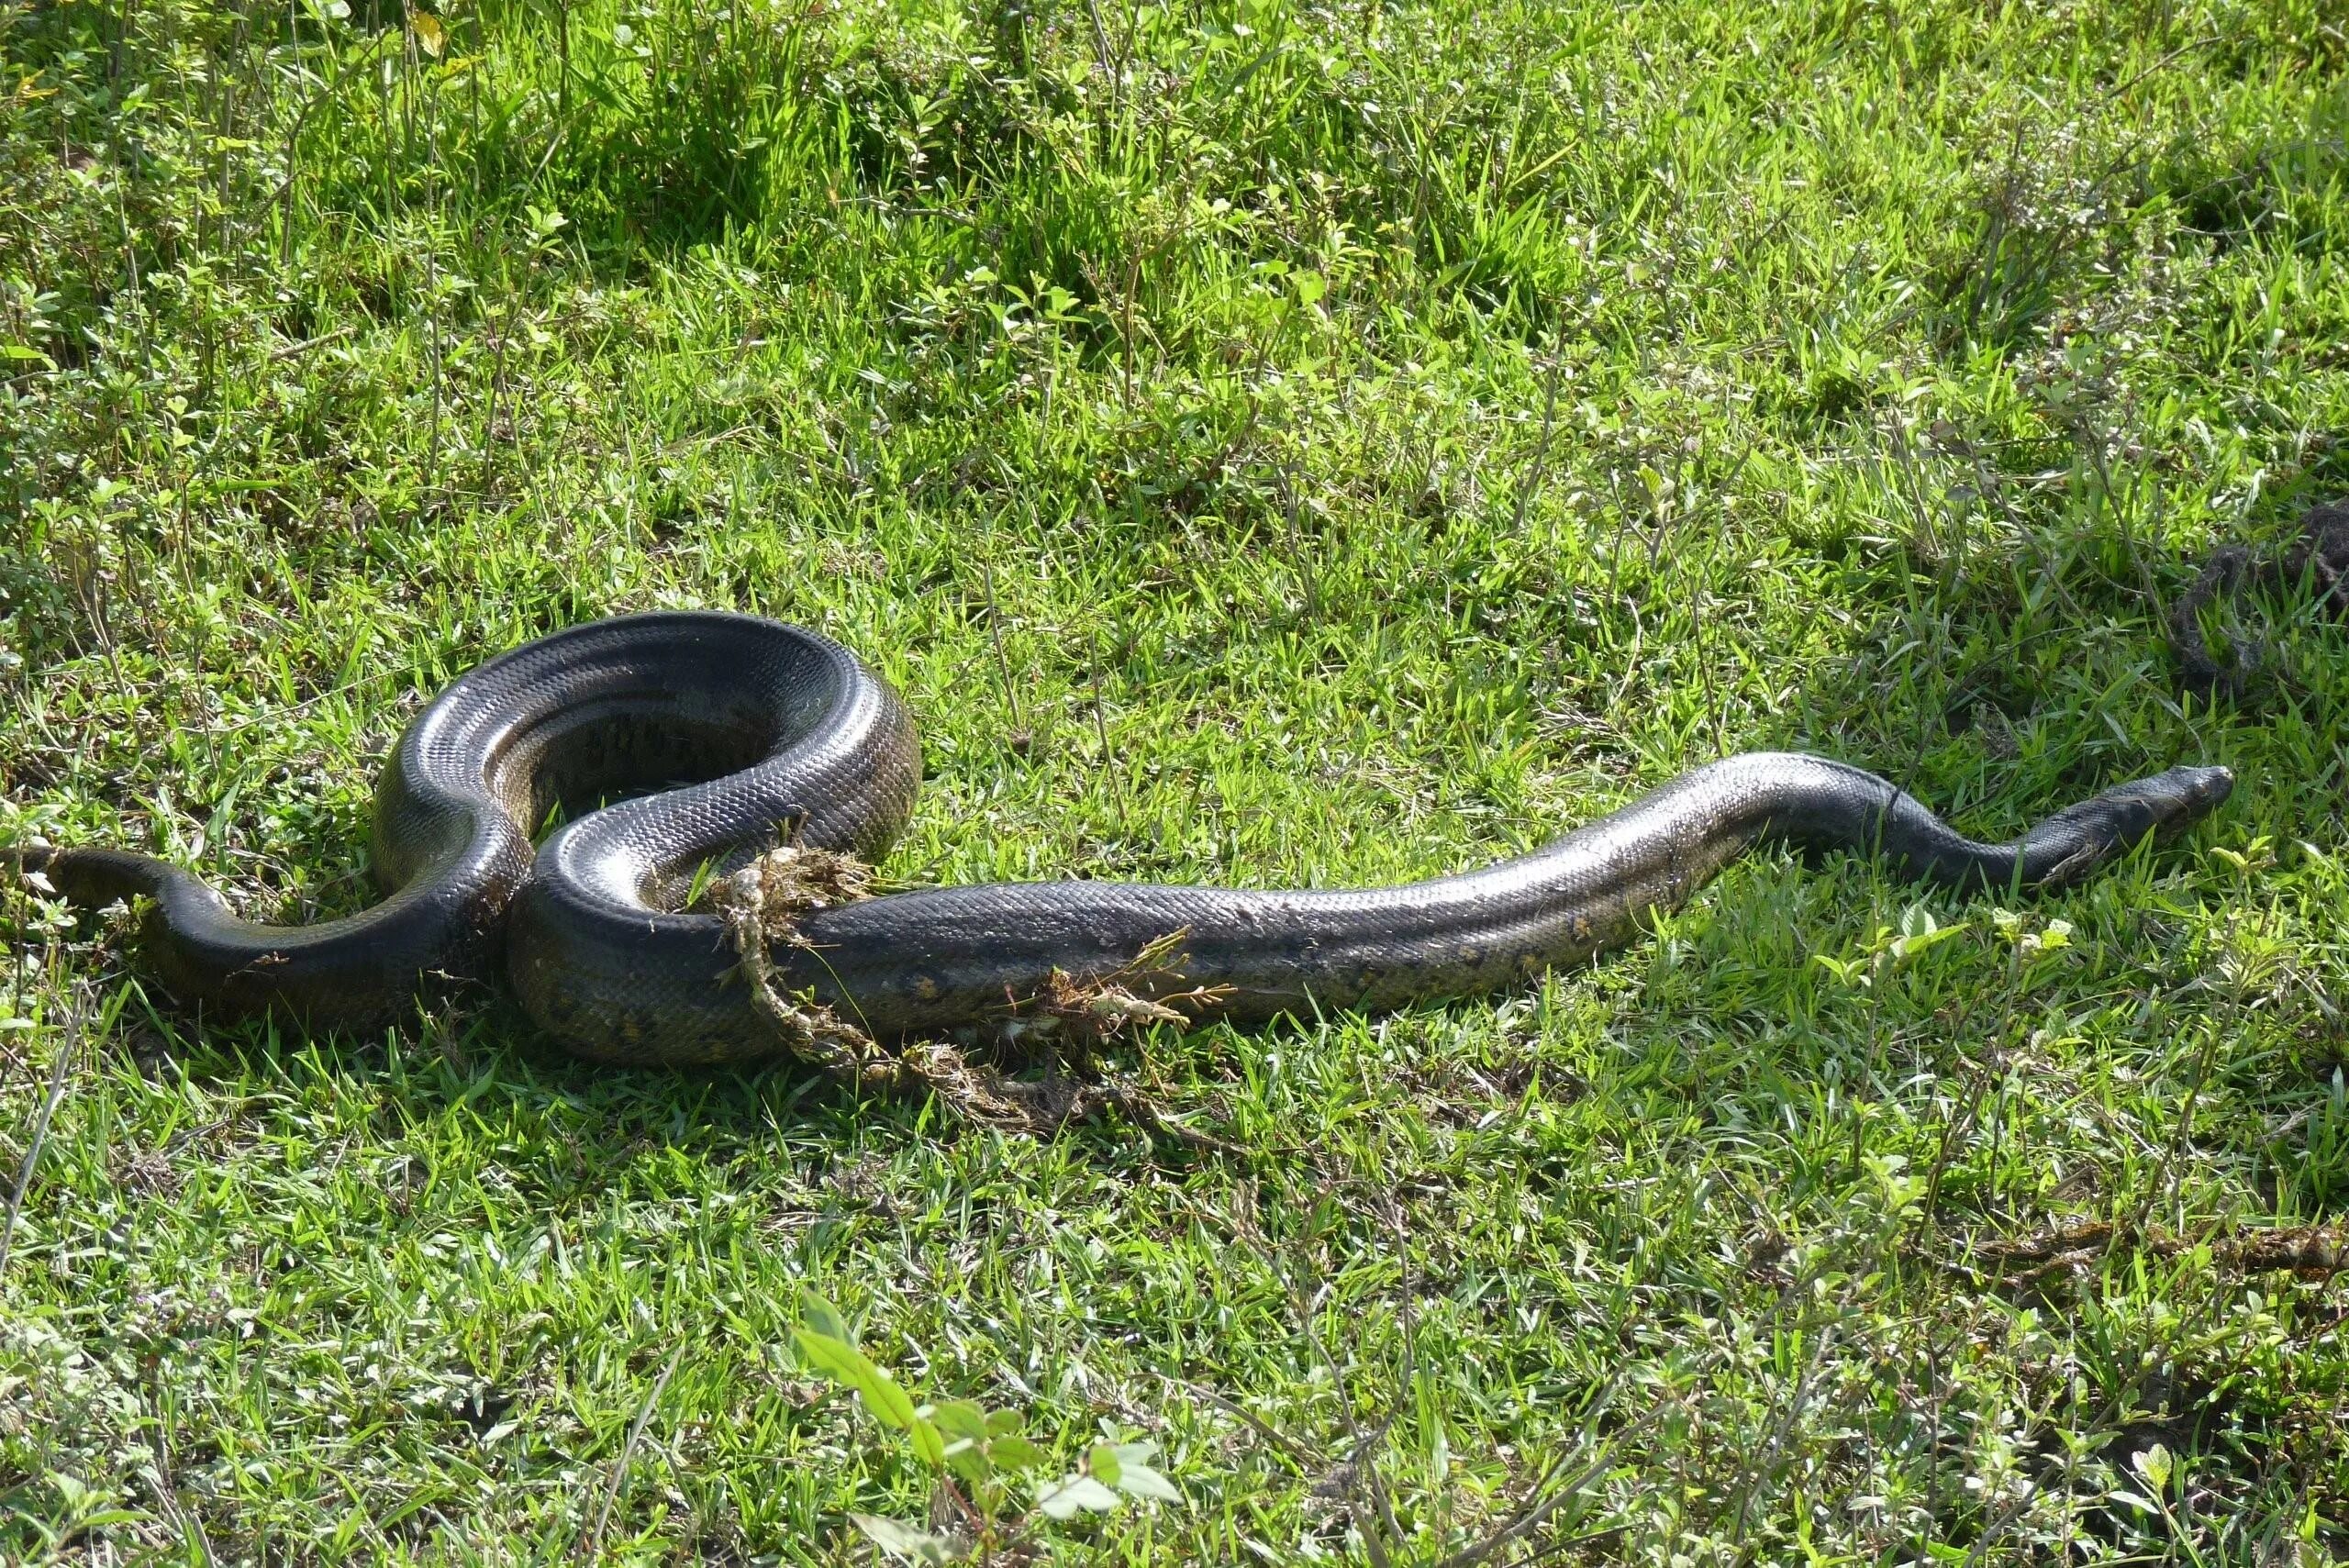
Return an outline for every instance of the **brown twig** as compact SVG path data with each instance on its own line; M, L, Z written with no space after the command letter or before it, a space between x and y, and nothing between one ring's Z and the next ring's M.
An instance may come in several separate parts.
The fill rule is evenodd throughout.
M630 1463L660 1397L687 1347L682 1342L674 1349L640 1405L609 1476L598 1513L583 1551L584 1559L591 1563L600 1556L605 1534Z
M71 1066L80 1052L85 1008L78 995L68 1006L61 1043L42 1104L37 1117L5 1211L0 1218L0 1276L4 1278L21 1207L56 1110L62 1099Z

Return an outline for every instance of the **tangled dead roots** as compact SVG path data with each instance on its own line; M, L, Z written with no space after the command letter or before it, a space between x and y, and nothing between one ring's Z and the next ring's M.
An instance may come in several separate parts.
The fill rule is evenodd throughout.
M1135 1085L1097 1071L1092 1047L1129 1025L1156 1021L1185 1022L1186 1015L1108 981L1086 986L1056 971L1033 1003L1034 1018L1018 1021L1019 1037L1049 1040L1056 1049L1043 1079L1014 1080L944 1041L908 1041L886 1046L807 993L792 993L779 980L771 956L777 946L807 946L798 924L807 913L870 896L871 869L850 857L818 849L786 846L768 852L712 887L707 902L724 918L755 1003L789 1054L846 1086L899 1092L926 1089L954 1113L974 1122L1041 1135L1114 1106L1147 1128L1219 1150L1229 1146L1168 1120Z
M2011 1287L2040 1287L2061 1278L2086 1280L2110 1255L2143 1254L2168 1260L2204 1251L2211 1266L2242 1273L2286 1271L2303 1280L2327 1280L2349 1268L2349 1229L2338 1225L2279 1228L2239 1226L2191 1240L2154 1228L2087 1219L2019 1240L1985 1241L1974 1249L1977 1265L1958 1267L1982 1283Z
M811 997L793 995L777 986L771 957L771 943L804 944L796 923L806 913L865 897L870 881L870 870L852 858L819 850L784 846L767 853L711 888L709 903L725 919L755 1002L792 1055L842 1083L885 1084L894 1082L896 1064L864 1032Z
M2316 608L2335 619L2349 617L2349 501L2336 501L2312 506L2303 518L2300 534L2285 549L2263 560L2238 544L2222 547L2208 556L2195 582L2170 610L2168 632L2183 688L2209 700L2222 696L2240 702L2256 687L2269 662L2265 642L2224 630L2224 660L2211 652L2201 617L2213 604L2229 608L2246 588L2276 595L2308 584Z

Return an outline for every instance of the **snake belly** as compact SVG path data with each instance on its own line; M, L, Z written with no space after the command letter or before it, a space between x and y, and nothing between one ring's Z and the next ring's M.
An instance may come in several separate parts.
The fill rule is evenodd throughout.
M604 620L561 631L487 662L448 687L405 732L378 786L373 863L387 896L367 912L299 928L247 923L198 878L155 858L106 849L20 847L17 859L77 904L151 898L144 951L171 990L219 1014L276 1014L317 1028L366 1028L393 1017L443 977L484 976L503 959L526 1011L573 1051L593 1060L680 1064L758 1060L785 1048L744 984L725 919L684 906L696 880L740 867L783 841L878 862L910 815L921 767L912 720L887 684L829 638L767 619L714 612L664 612ZM1469 873L1365 891L1282 891L1068 881L913 890L807 911L768 951L773 980L881 1040L1003 1020L1058 976L1174 1000L1188 1014L1252 1021L1316 1009L1369 1009L1515 986L1632 939L1653 912L1678 906L1731 859L1759 842L1876 855L1899 874L1957 888L2024 888L2073 882L2147 837L2170 838L2224 801L2233 781L2224 767L2182 767L2116 786L2054 815L2010 844L1971 841L1887 780L1808 753L1754 752L1704 765L1535 852ZM532 830L556 812L570 819L532 853Z

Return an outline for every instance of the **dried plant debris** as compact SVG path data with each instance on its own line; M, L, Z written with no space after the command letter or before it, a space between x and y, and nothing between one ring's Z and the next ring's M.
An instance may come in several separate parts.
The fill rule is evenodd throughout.
M2199 1238L2180 1237L2157 1228L2098 1220L2076 1222L2016 1240L1982 1241L1972 1248L1973 1262L1952 1265L1983 1282L2010 1287L2033 1287L2063 1275L2081 1276L2108 1256L2137 1254L2173 1259L2207 1247L2213 1267L2243 1273L2288 1271L2304 1279L2325 1280L2349 1268L2349 1227L2335 1225L2288 1227L2239 1226Z
M2299 535L2281 550L2263 559L2243 545L2228 545L2210 552L2194 583L2169 612L2169 636L2184 689L2210 700L2221 695L2239 702L2255 690L2269 666L2268 650L2264 642L2224 626L2219 633L2226 647L2223 660L2212 652L2202 617L2215 607L2231 623L2233 603L2247 588L2272 595L2298 592L2305 582L2316 611L2336 619L2349 612L2349 500L2338 500L2313 506L2304 517Z
M808 912L865 896L871 870L850 857L817 849L785 846L770 851L712 887L707 902L726 921L754 998L792 1055L843 1083L892 1083L897 1067L863 1031L809 997L789 994L775 983L770 952L775 944L801 945L796 921Z
M782 985L771 958L775 946L806 945L797 923L807 913L869 896L872 871L852 858L819 850L787 845L769 852L712 887L707 902L726 921L754 999L790 1054L843 1084L886 1090L927 1090L966 1120L1040 1135L1115 1107L1138 1123L1194 1145L1233 1152L1233 1147L1174 1121L1135 1083L1100 1069L1094 1053L1099 1043L1134 1026L1163 1022L1186 1026L1190 1016L1173 1004L1211 998L1215 992L1199 988L1154 998L1143 990L1147 977L1168 973L1185 931L1170 933L1108 976L1084 983L1055 969L1034 998L1010 1004L1003 1033L1006 1042L1031 1040L1052 1047L1040 1078L1013 1078L991 1064L974 1062L958 1044L938 1040L884 1044L807 994Z
M1143 947L1130 961L1106 973L1083 979L1055 968L1032 997L1015 1002L1002 1029L1008 1040L1059 1037L1077 1052L1087 1052L1095 1046L1133 1027L1163 1022L1185 1029L1200 1009L1228 995L1230 987L1187 985L1182 946L1190 934L1186 928L1174 930Z

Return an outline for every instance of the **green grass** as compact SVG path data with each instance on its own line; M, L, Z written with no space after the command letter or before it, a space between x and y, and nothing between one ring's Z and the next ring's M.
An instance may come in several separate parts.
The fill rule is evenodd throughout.
M417 704L475 661L583 617L668 604L752 609L830 630L896 681L924 726L929 782L888 874L912 883L1073 875L1335 885L1437 873L1527 849L1727 750L1796 745L1878 768L1987 836L2173 762L2232 764L2236 798L2189 842L2016 911L1761 856L1625 953L1521 995L1375 1018L1151 1036L1125 1051L1169 1106L1253 1151L1207 1155L1113 1123L1023 1140L775 1071L680 1077L576 1065L487 991L380 1039L306 1040L175 1015L107 932L6 900L13 978L0 984L0 1180L28 1173L0 1280L0 1558L41 1562L843 1561L850 1509L921 1517L922 1475L785 1348L803 1282L846 1306L879 1361L934 1394L1018 1406L1074 1449L1103 1428L1155 1436L1189 1505L1055 1531L1053 1562L1435 1562L1553 1502L1492 1561L2312 1562L2349 1550L2343 1285L2247 1266L2245 1240L2338 1217L2349 1194L2346 639L2301 606L2267 605L2277 676L2264 703L2214 712L2174 697L2160 617L2213 541L2282 539L2310 500L2349 487L2349 28L2323 0L1985 6L1952 0L1666 0L1635 8L1426 0L1330 9L1266 1L462 6L411 29L395 10L75 2L0 8L0 833L147 846L296 918L361 906L373 769ZM2095 1221L2125 1236L2047 1270L2032 1241Z

